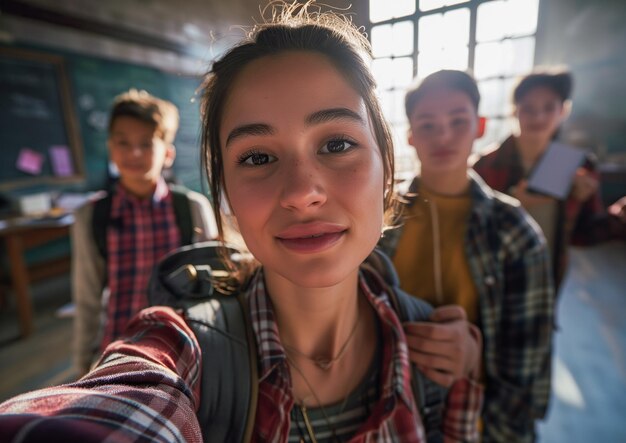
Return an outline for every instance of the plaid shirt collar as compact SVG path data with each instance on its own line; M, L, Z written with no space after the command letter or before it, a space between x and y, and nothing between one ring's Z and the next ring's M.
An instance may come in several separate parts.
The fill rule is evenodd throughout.
M472 212L484 223L492 215L495 193L474 170L469 169L467 173L470 180L470 194L472 201ZM402 197L406 202L407 206L411 207L418 198L419 183L420 183L419 177L415 177L409 187L407 193ZM501 198L507 199L509 203L519 207L518 202L501 194Z
M368 285L364 273L369 271L361 270L359 277L359 284L362 292L373 307L378 317L381 327L381 332L384 338L383 343L382 381L383 381L381 401L387 404L392 403L396 395L409 409L414 410L414 405L411 392L410 367L408 348L402 326L390 303L383 287L377 295ZM259 360L259 381L261 382L275 375L289 379L289 374L285 351L281 343L271 300L266 291L264 283L263 273L261 268L253 278L250 286L249 299L252 324L257 340ZM289 380L286 386L292 386ZM377 281L383 281L378 276ZM290 392L285 394L291 396Z
M162 204L166 200L170 193L169 187L163 178L161 176L157 182L153 195L148 199L141 199L133 195L123 186L118 182L115 187L115 197L111 209L111 219L120 218L122 215L122 208L126 203L133 206L153 204L151 205L156 206Z

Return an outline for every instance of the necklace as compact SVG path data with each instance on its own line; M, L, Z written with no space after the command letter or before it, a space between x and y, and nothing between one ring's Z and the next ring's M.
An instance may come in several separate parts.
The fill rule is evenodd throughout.
M356 332L360 319L360 310L357 305L357 318L353 327L338 353L333 358L317 357L313 357L303 353L291 346L283 343L283 346L289 353L296 354L311 361L319 368L323 370L329 370L335 362L339 360L343 356Z
M334 426L332 426L330 418L328 415L319 398L315 392L311 384L305 376L302 370L293 362L288 355L286 359L289 365L298 373L305 383L323 415L328 427L332 433L334 441L338 441ZM314 431L307 412L307 408L304 401L308 396L301 399L299 403L299 407L302 414L307 432L312 443L317 443ZM350 397L350 393L348 393L344 399L337 415L341 414L345 408Z

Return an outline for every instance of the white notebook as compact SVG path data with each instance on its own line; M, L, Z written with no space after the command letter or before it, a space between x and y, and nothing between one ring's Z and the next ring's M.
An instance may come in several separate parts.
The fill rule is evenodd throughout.
M569 194L577 168L581 165L587 153L582 149L558 142L552 142L546 151L532 171L528 181L528 189L531 191L542 193L556 198L560 200L566 199Z

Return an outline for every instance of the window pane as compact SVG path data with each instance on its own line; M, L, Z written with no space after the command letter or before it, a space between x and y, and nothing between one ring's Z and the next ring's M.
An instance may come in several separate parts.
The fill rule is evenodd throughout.
M414 26L412 21L402 21L394 24L392 28L393 51L393 55L397 56L404 55L409 55L413 53L414 47Z
M499 79L495 79L493 80L479 82L479 88L481 95L481 100L479 109L479 113L484 116L489 117L502 114L504 103L505 92L504 89L504 81Z
M413 62L412 58L408 57L393 59L391 68L393 75L393 86L397 88L404 88L410 85L413 78Z
M373 27L371 31L371 36L372 48L374 57L383 57L392 55L396 56L413 54L414 40L413 22L409 21L404 21L389 25L381 25Z
M476 40L479 42L494 40L498 40L504 37L507 29L505 25L506 19L504 18L506 11L504 1L494 1L479 5L477 12L477 17Z
M375 23L397 17L397 18L412 14L415 12L415 0L395 0L391 1L387 0L370 0L370 22Z
M510 100L514 79L511 78L507 79L496 79L479 82L478 84L481 95L481 100L479 109L479 113L487 117L503 116L511 115L512 106Z
M444 48L467 45L469 41L470 13L468 8L463 8L461 9L445 13L443 16L443 26L445 30L444 41Z
M447 48L444 50L436 51L420 52L418 55L418 66L417 64L418 77L422 78L432 73L441 69L453 69L465 71L468 67L468 47L460 47L458 48Z
M532 69L534 57L534 45L535 41L534 37L528 37L519 39L507 40L500 42L484 43L476 46L476 56L475 60L474 73L477 79L491 77L501 75L508 76L521 74Z
M427 11L438 8L446 6L454 5L467 2L469 0L419 0L419 7L421 11Z
M536 32L538 16L538 0L509 0L507 3L507 15L509 19L507 23L508 28L508 34L511 36L530 35Z
M535 33L537 25L538 7L538 0L510 0L508 1L495 1L481 4L478 8L477 17L477 33L476 37L479 42L499 40L505 37L528 35Z
M372 65L372 72L378 84L378 89L382 91L391 88L393 85L393 81L392 60L389 58L382 58L373 60Z
M405 88L410 84L413 78L413 60L409 57L403 57L395 59L387 58L376 59L371 63L372 71L378 85L378 89L382 91L394 88Z
M381 57L388 56L392 54L393 39L392 38L392 29L391 25L380 25L371 28L371 40L373 55L375 57Z
M432 14L421 18L418 23L419 45L419 51L427 51L436 48L447 48L467 45L469 40L469 9L463 8L458 10L442 14Z

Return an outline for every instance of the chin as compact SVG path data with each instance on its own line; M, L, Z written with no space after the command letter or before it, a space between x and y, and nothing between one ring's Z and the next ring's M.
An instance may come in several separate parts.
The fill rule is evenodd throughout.
M284 269L279 272L281 276L297 286L311 289L332 287L342 283L348 278L352 277L358 269L361 262L349 264L344 262L339 264L330 265L318 261L300 266L291 266L290 269Z

